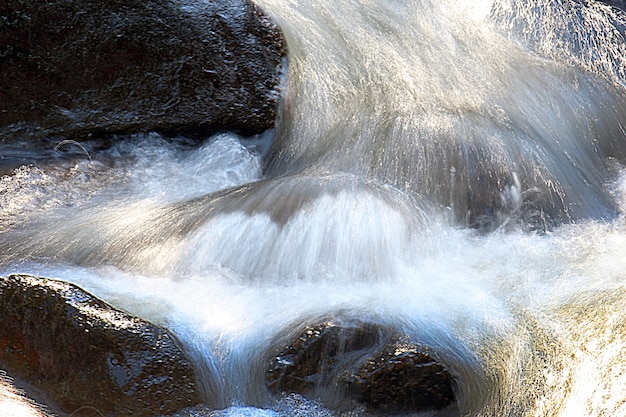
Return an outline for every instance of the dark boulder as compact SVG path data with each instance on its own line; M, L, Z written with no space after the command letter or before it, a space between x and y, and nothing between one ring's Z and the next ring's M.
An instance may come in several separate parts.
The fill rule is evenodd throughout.
M0 4L0 136L1 140L32 139L58 136L78 140L109 133L125 133L155 131L174 134L207 134L219 130L230 130L246 135L259 133L273 127L276 117L281 69L286 53L286 45L282 33L266 14L247 0L194 1L182 0L58 0L50 1L28 0L3 0Z
M421 346L399 337L395 337L381 352L361 363L357 370L346 376L346 381L357 395L360 402L366 404L370 409L387 414L406 413L424 409L439 409L444 408L451 404L454 400L451 377L445 368L428 354Z
M272 354L266 375L268 388L273 394L298 393L310 399L320 401L330 408L347 409L363 404L371 412L388 414L417 412L427 410L442 409L454 404L453 379L444 366L431 355L427 348L412 342L405 336L390 328L376 324L332 319L325 319L301 329L290 344L282 350Z
M201 402L192 364L173 335L166 330L118 310L92 296L74 285L59 281L22 275L0 277L0 368L40 390L61 410L71 413L81 410L96 410L100 416L151 416L169 414L181 409Z

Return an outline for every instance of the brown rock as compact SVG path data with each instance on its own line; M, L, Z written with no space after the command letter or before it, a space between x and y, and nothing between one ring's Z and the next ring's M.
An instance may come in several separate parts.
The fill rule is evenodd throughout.
M305 326L289 345L281 351L273 353L266 374L269 390L275 394L286 393L298 393L310 399L320 401L329 408L348 409L363 404L372 413L409 413L435 409L442 409L454 403L453 379L446 369L423 347L390 328L375 324L356 321L339 321L335 319L324 319L314 324Z
M172 413L184 407L194 405L201 401L192 364L173 335L166 330L116 309L92 296L74 285L59 281L22 275L0 277L0 368L43 391L61 409L69 413L83 409L97 410L99 416L152 416Z
M428 354L421 346L396 337L394 341L386 346L383 351L361 363L358 369L345 377L347 382L357 394L359 401L367 405L370 410L387 414L408 413L426 409L443 409L454 402L454 396L451 377L445 368Z
M56 135L78 140L107 133L152 132L205 134L220 130L231 130L245 135L259 133L274 126L276 114L281 66L286 53L285 40L278 27L257 7L246 0L226 0L203 2L180 0L59 0L42 2L38 0L3 0L0 4L0 135L3 139L42 138Z
M336 379L351 354L359 351L363 356L375 351L381 340L388 337L388 330L379 326L368 324L361 324L354 326L345 326L329 319L318 323L306 326L293 342L271 359L269 368L267 372L268 386L274 393L287 392L292 392L304 394L314 394L323 386L332 383L332 379Z

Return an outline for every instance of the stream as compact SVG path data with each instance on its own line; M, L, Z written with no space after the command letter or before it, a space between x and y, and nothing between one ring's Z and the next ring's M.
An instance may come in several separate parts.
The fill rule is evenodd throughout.
M258 0L283 29L290 47L280 120L275 129L252 139L222 132L193 147L183 138L165 138L156 133L130 135L101 151L68 142L34 164L19 166L0 178L0 274L26 273L71 281L117 307L172 330L194 357L209 410L193 416L352 416L368 416L364 408L338 412L296 395L271 396L263 378L263 352L282 343L292 326L336 312L399 329L432 350L455 378L456 407L419 414L425 416L626 416L626 226L622 213L626 206L626 62L626 15L599 2L543 0L522 1L492 0Z

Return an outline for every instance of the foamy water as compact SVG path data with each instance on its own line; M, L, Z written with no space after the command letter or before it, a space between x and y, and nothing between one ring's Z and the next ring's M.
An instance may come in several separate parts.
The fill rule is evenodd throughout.
M195 149L151 134L137 135L104 151L54 167L23 167L0 181L0 273L23 272L72 281L116 306L171 329L193 353L209 408L223 411L197 411L210 416L338 415L320 404L294 396L273 399L264 383L267 352L287 342L285 335L298 324L334 312L398 328L434 351L455 378L458 409L424 413L433 416L612 416L626 414L626 349L626 232L621 212L625 206L626 184L623 177L625 108L619 27L625 16L600 4L489 1L457 2L297 1L265 0L259 2L283 25L290 47L290 65L282 119L274 136L248 140L229 134L217 135ZM366 411L357 409L342 415L363 416ZM272 152L264 151L273 139Z

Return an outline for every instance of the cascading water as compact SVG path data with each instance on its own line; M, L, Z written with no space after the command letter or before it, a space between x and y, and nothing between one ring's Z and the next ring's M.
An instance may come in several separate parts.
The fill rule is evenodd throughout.
M260 357L293 323L341 310L360 318L398 328L434 351L455 378L458 408L424 415L513 416L626 416L626 229L620 212L626 205L622 163L626 162L626 96L624 72L626 14L592 1L421 0L358 0L332 1L260 0L260 4L280 23L288 38L290 57L283 114L274 136L245 139L222 133L195 150L153 135L138 135L78 163L21 168L0 180L0 272L26 272L73 281L115 305L172 329L194 354L210 407L224 409L213 416L334 415L315 402L291 397L272 399L264 384ZM344 415L366 415L360 408Z

